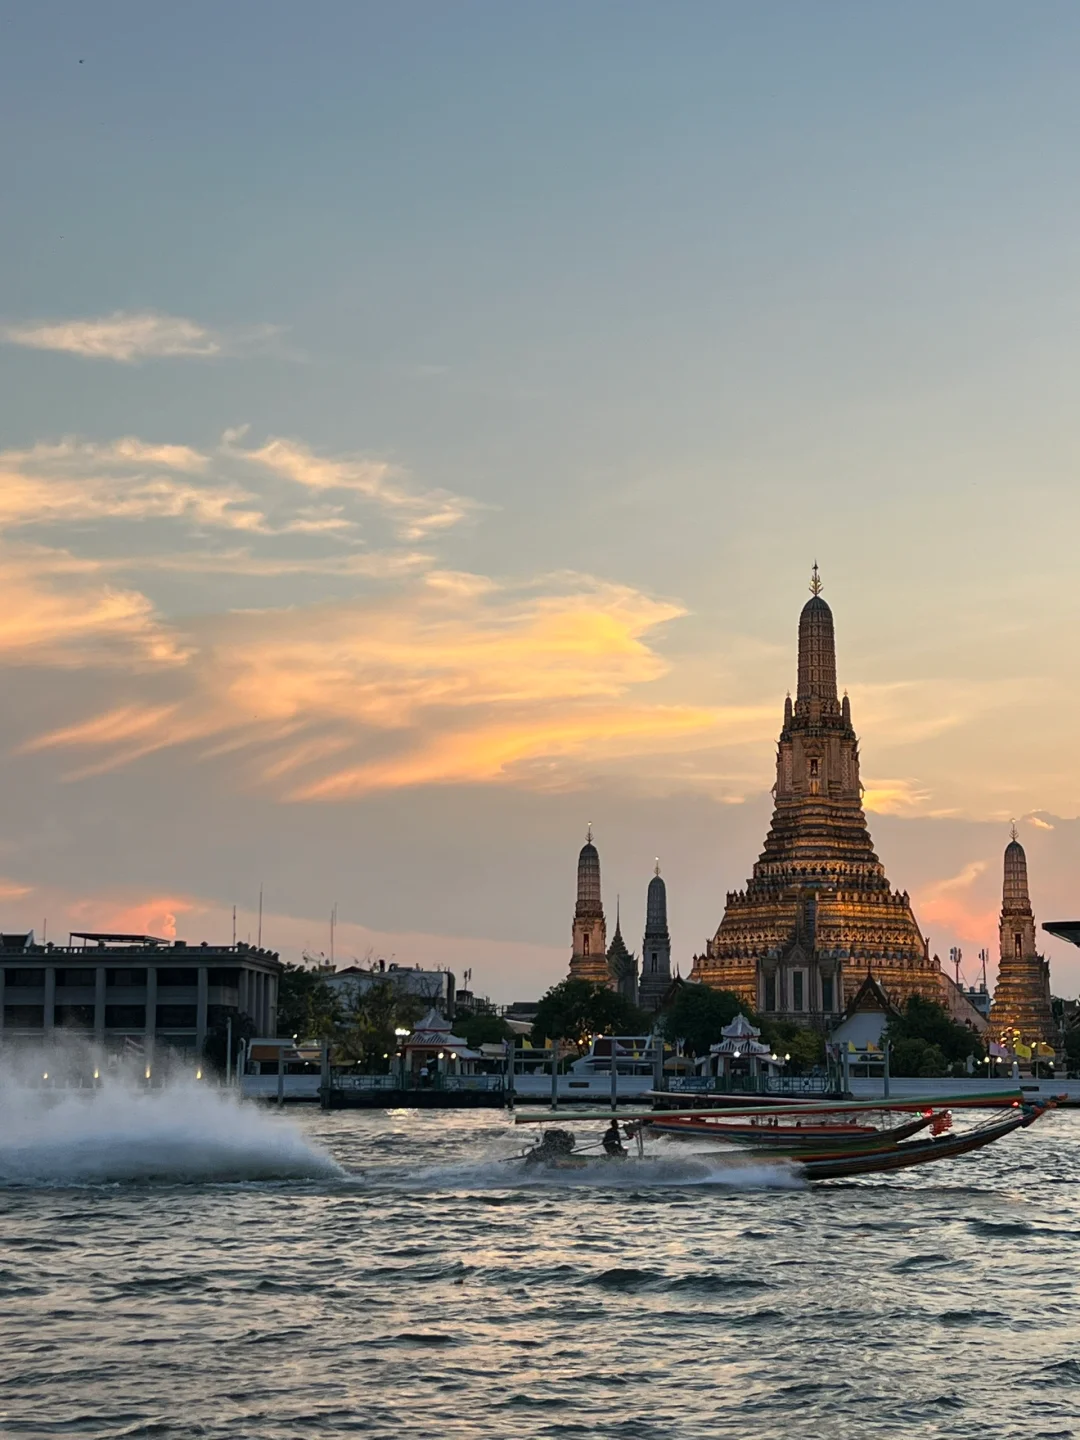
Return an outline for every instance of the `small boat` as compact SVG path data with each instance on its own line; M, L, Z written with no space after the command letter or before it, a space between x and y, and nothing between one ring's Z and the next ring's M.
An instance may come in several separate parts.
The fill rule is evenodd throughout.
M826 1148L841 1149L886 1146L897 1144L931 1125L946 1128L947 1112L927 1112L890 1129L852 1123L833 1123L813 1121L750 1123L685 1116L656 1118L647 1125L650 1133L685 1139L721 1141L771 1150L784 1149L793 1151Z

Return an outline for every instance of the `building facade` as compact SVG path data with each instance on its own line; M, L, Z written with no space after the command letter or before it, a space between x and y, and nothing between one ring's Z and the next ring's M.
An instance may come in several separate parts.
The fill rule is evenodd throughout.
M1000 961L990 1014L990 1030L995 1039L1010 1046L1015 1041L1028 1046L1037 1043L1057 1047L1058 1031L1052 1013L1049 964L1036 950L1035 921L1030 900L1026 856L1014 830L1004 853L1002 908L999 927Z
M248 1015L259 1035L276 1033L278 979L282 968L276 953L242 944L232 946L188 945L184 942L121 934L72 934L66 947L36 944L33 933L0 936L0 1044L48 1040L68 1031L115 1051L133 1044L149 1055L157 1045L200 1054L214 1021L231 1013Z
M671 985L671 944L668 926L666 887L657 861L654 874L648 886L645 930L642 943L641 973L639 983L639 1002L645 1010L658 1011L665 998Z
M837 691L834 624L815 565L809 599L799 620L797 694L787 698L776 758L775 808L765 845L745 889L728 894L723 918L703 954L694 958L690 979L734 992L760 1013L824 1025L841 1014L869 972L896 1005L914 993L945 1003L943 976L916 922L907 894L893 889L873 848L862 805L858 742L846 693L841 701Z

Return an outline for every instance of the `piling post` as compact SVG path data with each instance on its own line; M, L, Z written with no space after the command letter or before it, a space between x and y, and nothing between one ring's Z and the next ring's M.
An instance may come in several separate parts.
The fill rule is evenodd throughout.
M330 1067L329 1042L324 1038L321 1044L320 1061L320 1094L321 1108L325 1111L330 1110Z
M513 1111L515 1099L515 1038L511 1037L505 1041L504 1099L507 1110Z
M658 1026L652 1033L653 1053L653 1088L658 1091L663 1089L664 1076L663 1071L663 1036Z
M551 1041L552 1056L551 1063L551 1106L554 1111L558 1108L558 1052L559 1046L558 1037L552 1036Z
M614 1113L617 1108L618 1094L617 1047L615 1034L613 1032L610 1039L610 1098L611 1108Z
M891 1043L886 1041L884 1045L884 1074L883 1099L890 1099L890 1069Z
M278 1055L277 1086L277 1103L280 1108L284 1102L284 1085L285 1069L284 1046L279 1046Z
M225 1082L227 1087L231 1084L232 1072L232 1017L230 1013L227 1017L226 1072Z

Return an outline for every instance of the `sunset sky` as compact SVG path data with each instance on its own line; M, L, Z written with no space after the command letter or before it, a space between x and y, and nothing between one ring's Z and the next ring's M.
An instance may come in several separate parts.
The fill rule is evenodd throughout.
M640 948L646 886L658 854L668 886L674 957L684 975L762 847L785 691L794 685L796 625L815 558L836 618L839 681L850 693L876 848L942 958L959 942L971 980L981 944L995 952L1002 851L1014 816L1026 847L1038 921L1080 914L1080 684L1076 668L1080 330L1078 9L1073 3L728 3L682 0L416 0L155 4L43 2L5 8L0 52L4 221L0 246L0 536L3 792L0 916L4 929L124 928L197 940L254 937L260 882L265 896L264 940L290 958L328 948L328 913L338 903L338 959L373 953L474 972L474 987L501 1000L533 998L567 971L576 852L593 822L611 929L618 891L627 943ZM1080 953L1047 936L1056 994L1080 990Z

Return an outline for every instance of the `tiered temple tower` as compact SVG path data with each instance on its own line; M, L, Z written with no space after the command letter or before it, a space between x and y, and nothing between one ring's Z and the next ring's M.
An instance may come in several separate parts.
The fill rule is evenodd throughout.
M588 829L586 842L579 854L577 877L577 899L572 928L573 951L570 963L570 978L610 985L612 980L607 957L606 923L602 906L599 854L592 841L591 824Z
M815 564L810 588L812 593L799 618L798 681L794 707L788 695L778 747L774 813L765 845L745 890L728 894L724 916L705 953L694 960L690 979L733 991L758 1012L823 1023L840 1012L870 972L897 1004L915 993L945 1003L944 978L917 925L907 894L892 889L873 848L862 807L858 744L846 693L841 701L837 694L834 625Z
M1000 965L990 1015L990 1032L999 1040L1010 1044L1016 1040L1028 1046L1038 1042L1056 1047L1058 1042L1057 1028L1053 1019L1048 961L1036 952L1035 923L1029 895L1026 855L1013 827L1011 839L1004 852L1003 900L1000 921Z
M657 861L654 875L648 886L646 926L643 940L641 970L639 985L639 1002L644 1009L652 1011L658 1010L670 986L671 980L670 968L671 946L667 920L666 887Z
M617 901L617 917L616 930L611 944L607 952L607 960L610 982L617 991L632 1003L636 1004L638 997L638 978L636 957L629 951L621 934L620 908Z

